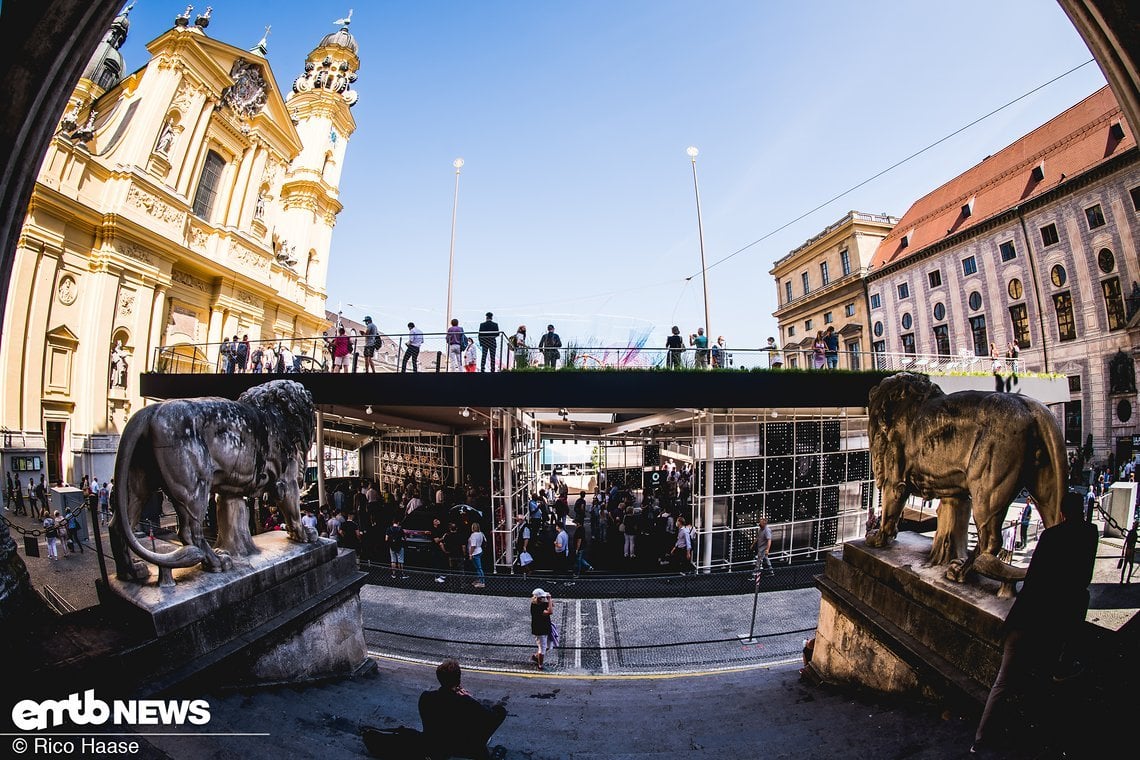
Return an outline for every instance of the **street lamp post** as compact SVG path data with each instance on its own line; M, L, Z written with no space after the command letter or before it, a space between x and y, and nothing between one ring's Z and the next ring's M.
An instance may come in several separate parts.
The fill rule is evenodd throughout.
M455 170L455 183L453 205L453 211L451 223L451 232L447 297L447 304L445 316L445 331L450 325L452 306L452 298L455 240L456 220L460 173L464 163L463 158L456 158L452 164Z
M712 414L707 416L704 480L705 490L702 513L700 557L700 569L707 572L711 569L712 543L714 455ZM697 177L696 161L699 151L695 146L689 146L686 150L692 165L697 214L701 263L701 271L704 300L705 331L706 341L710 342L714 340L710 325L706 266L699 189Z
M691 160L693 175L697 215L700 253L701 259L701 270L704 304L705 330L706 338L711 344L713 340L709 316L709 303L707 281L707 275L703 234L703 228L696 162L699 151L695 146L690 146L685 150Z

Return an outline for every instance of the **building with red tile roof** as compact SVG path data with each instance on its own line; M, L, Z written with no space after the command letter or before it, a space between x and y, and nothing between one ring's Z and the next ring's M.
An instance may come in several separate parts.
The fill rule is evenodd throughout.
M1138 344L1135 314L1140 303L1140 265L1135 244L1140 237L1140 150L1111 91L1107 86L915 202L878 246L865 279L873 352L947 355L959 359L964 369L991 370L990 356L1017 356L1018 369L1066 374L1070 379L1071 401L1054 410L1063 420L1068 444L1082 446L1091 433L1095 459L1132 457L1131 436L1140 432L1132 413L1136 398L1132 357Z

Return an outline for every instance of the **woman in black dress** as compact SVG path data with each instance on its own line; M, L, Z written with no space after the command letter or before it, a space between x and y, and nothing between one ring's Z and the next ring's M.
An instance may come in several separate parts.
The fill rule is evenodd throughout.
M531 658L539 670L543 670L545 653L549 648L549 640L553 608L553 599L549 593L540 588L535 588L532 593L530 607L531 633L536 636L537 652Z

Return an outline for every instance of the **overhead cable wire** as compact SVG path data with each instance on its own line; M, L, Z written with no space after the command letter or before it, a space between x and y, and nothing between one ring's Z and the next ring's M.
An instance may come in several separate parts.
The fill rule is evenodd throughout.
M1091 58L1074 67L981 116L930 144L834 196L731 253L705 267L705 272L731 259L825 207L943 143L970 128L1093 62ZM701 274L700 270L685 278L687 281Z

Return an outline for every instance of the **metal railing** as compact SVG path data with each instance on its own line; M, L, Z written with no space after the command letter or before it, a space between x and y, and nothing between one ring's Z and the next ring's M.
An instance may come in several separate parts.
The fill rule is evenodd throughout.
M447 333L419 333L417 347L410 344L411 334L386 334L378 336L370 358L366 349L367 337L361 334L347 335L350 349L341 367L334 356L336 335L324 334L318 336L239 341L225 341L157 347L154 351L150 371L161 374L232 374L236 373L277 374L331 372L366 372L370 370L389 373L401 371L460 372L468 371L470 356L465 348L449 345ZM505 334L498 333L494 348L483 364L494 362L497 369L506 369L508 348ZM474 341L476 370L483 357L478 332L466 336Z
M570 340L559 349L513 344L504 333L497 334L493 347L488 347L486 359L477 332L467 336L475 350L449 345L447 333L424 333L417 351L408 343L410 334L382 334L372 357L372 369L377 372L479 372L494 366L497 371L543 369L655 369L666 370L837 369L853 371L911 371L932 374L1020 374L1037 372L1037 367L1019 359L896 352L867 352L843 350L833 354L818 355L809 347L786 346L782 349L727 347L669 349L639 345L611 346L580 345ZM363 336L350 336L350 353L342 370L333 359L332 338L323 335L317 337L250 341L239 351L232 341L156 347L150 371L157 373L261 373L368 372Z

